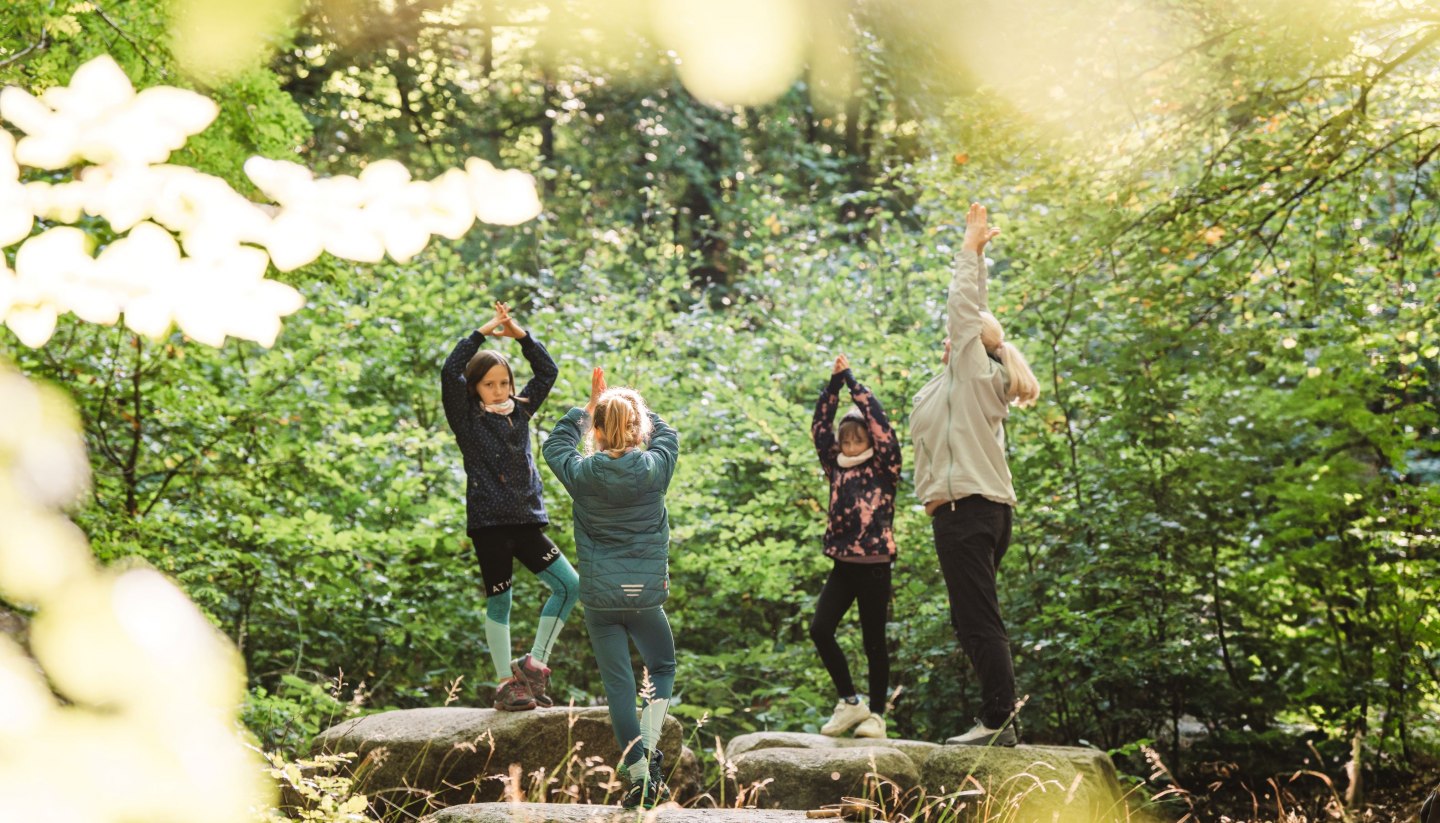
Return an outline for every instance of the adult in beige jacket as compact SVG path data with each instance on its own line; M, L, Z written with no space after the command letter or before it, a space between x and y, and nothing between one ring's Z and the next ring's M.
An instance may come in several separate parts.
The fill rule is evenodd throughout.
M931 516L936 552L947 586L953 629L981 681L982 707L974 728L945 742L969 745L1016 745L1013 661L996 593L996 571L1008 547L1016 498L1005 454L1004 426L1011 404L1032 405L1038 395L1038 383L1019 350L1005 341L998 321L988 312L987 275L983 249L1000 231L989 225L986 208L973 203L968 211L965 238L957 258L947 300L947 336L943 370L916 394L911 417L916 492Z

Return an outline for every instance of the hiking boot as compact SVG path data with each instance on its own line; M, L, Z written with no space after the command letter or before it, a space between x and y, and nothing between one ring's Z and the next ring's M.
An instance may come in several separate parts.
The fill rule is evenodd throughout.
M511 662L511 669L516 679L524 682L538 707L548 708L553 707L555 701L546 694L551 673L551 669L538 661L530 653L521 658Z
M515 677L503 680L497 689L493 705L497 710L514 712L532 710L536 708L536 702L524 681Z
M873 738L882 739L886 738L886 722L883 715L872 713L855 728L854 734L855 738Z
M626 771L630 781L630 786L621 802L622 807L629 809L652 809L672 799L671 793L664 781L663 768L663 754L658 749L650 753L648 765L644 773L638 778Z
M1013 747L1017 745L1018 739L1013 720L1005 723L1001 729L993 729L979 721L968 731L960 735L949 738L945 741L947 745L991 746Z
M821 734L834 737L842 735L857 725L869 718L871 713L867 705L862 701L852 704L843 698L837 703L831 718L820 729Z

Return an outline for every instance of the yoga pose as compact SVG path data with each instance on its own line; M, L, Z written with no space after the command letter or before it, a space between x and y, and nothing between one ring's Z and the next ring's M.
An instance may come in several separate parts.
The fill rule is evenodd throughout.
M1004 339L1000 325L988 310L984 246L1000 232L989 226L986 208L973 203L968 210L966 231L949 289L944 369L916 395L910 420L915 447L915 488L931 518L937 557L947 586L952 626L981 683L982 707L974 728L945 741L952 744L1014 746L1017 742L1013 664L997 596L996 573L1010 541L1015 494L1005 455L1004 426L1011 405L1033 405L1039 393L1038 383L1021 353Z
M652 808L670 798L663 777L663 755L657 748L675 681L675 644L663 606L668 596L669 521L664 498L675 470L679 448L678 433L648 409L638 393L624 388L607 389L602 368L593 371L591 398L586 409L572 408L557 424L542 449L547 463L573 497L574 533L582 579L580 598L585 606L585 620L605 688L612 723L630 786L621 803L627 808ZM637 688L630 657L630 641L634 642L648 673L648 685L638 721L636 716ZM585 457L576 450L588 429L593 435L593 452Z
M543 531L548 522L539 474L531 452L528 423L549 394L557 375L556 365L544 347L516 323L505 304L496 302L494 318L457 343L442 369L442 398L447 420L461 451L466 475L467 530L483 577L486 600L485 636L498 677L494 708L506 711L521 711L554 704L547 692L551 671L547 664L555 642L578 597L578 579L574 568ZM511 662L510 614L513 561L517 558L551 590L542 610L534 643L529 654ZM480 349L487 334L517 339L534 375L517 397L510 363L500 351Z
M831 379L818 397L811 431L819 460L830 486L829 513L823 552L833 560L833 566L819 596L809 632L840 696L832 716L821 728L822 735L839 736L854 727L856 737L883 738L887 735L884 712L888 691L889 665L886 634L887 609L891 593L891 573L897 552L893 532L894 498L902 464L897 438L878 399L854 378L844 354L836 359ZM869 677L868 708L856 692L845 657L834 635L850 605L857 600ZM857 408L843 415L836 435L834 424L841 384L846 385Z

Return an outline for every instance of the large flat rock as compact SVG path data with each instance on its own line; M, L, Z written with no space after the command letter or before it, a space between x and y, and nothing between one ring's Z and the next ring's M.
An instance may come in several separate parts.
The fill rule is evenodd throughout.
M515 764L522 798L557 799L558 791L576 786L581 801L614 801L619 791L613 770L622 755L614 740L608 710L603 707L559 707L522 712L446 707L385 712L348 720L319 734L314 748L327 752L357 752L360 756L351 768L359 790L370 796L379 809L430 810L438 807L500 800ZM660 743L668 768L680 762L682 725L672 717L666 719Z
M937 796L957 792L967 793L952 803L964 819L1001 819L1018 823L1059 820L1068 823L1105 823L1130 819L1111 758L1096 749L1046 746L988 747L944 746L927 758L921 768L920 782L929 794Z
M940 749L942 745L930 742L893 738L886 739L831 737L810 733L765 731L745 734L731 739L724 749L728 756L734 758L751 751L772 748L800 748L813 749L858 748L879 746L897 749L906 755L918 766L934 751Z
M881 778L892 798L917 786L939 806L948 807L957 819L997 819L1022 823L1033 821L1083 823L1126 819L1127 811L1113 765L1106 754L1091 748L1032 746L1001 748L950 746L913 740L836 738L804 733L761 732L735 737L726 748L727 756L736 763L736 778L741 788L766 780L771 781L753 793L754 804L765 808L810 809L839 802L843 796L875 798Z
M747 799L759 808L807 810L838 803L845 797L863 797L876 794L881 779L896 785L901 793L907 792L918 784L919 771L913 761L898 749L880 746L850 747L823 747L811 748L767 748L753 749L733 758L736 768L735 780L740 787L754 787Z
M806 820L805 813L798 811L765 811L754 809L689 809L670 806L651 812L624 811L615 806L542 804L528 803L485 803L450 807L427 819L439 823L793 823Z

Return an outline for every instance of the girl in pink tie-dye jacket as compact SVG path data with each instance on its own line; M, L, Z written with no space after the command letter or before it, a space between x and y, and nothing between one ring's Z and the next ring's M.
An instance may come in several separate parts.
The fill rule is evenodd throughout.
M856 381L843 354L836 361L830 381L819 397L811 430L820 462L830 486L829 517L824 539L824 553L833 559L833 566L818 599L809 633L837 689L839 701L830 720L820 729L823 734L838 736L854 728L856 737L885 737L884 709L888 690L889 661L885 631L896 545L893 534L894 501L901 468L901 449L883 408L871 392ZM858 600L863 642L868 664L869 699L867 707L855 689L846 660L834 635L849 606ZM833 422L839 402L840 385L846 385L857 408L844 415L836 433Z

